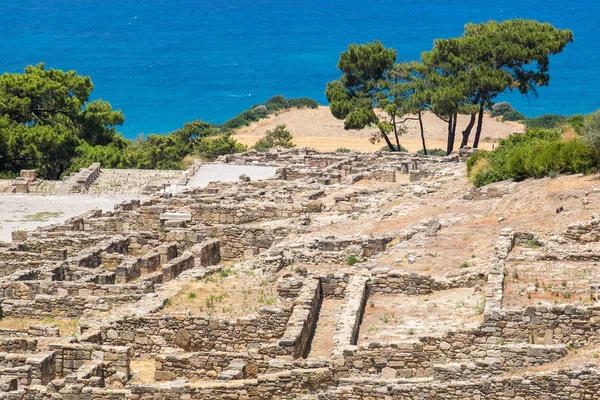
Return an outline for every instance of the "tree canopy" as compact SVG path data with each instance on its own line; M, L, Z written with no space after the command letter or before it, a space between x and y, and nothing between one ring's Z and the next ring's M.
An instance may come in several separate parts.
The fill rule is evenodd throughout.
M453 150L458 114L468 114L472 118L463 133L461 147L466 146L478 114L476 135L472 146L477 148L482 128L484 111L493 105L493 101L500 93L517 90L522 94L536 96L538 87L548 85L550 80L549 69L551 55L559 53L573 38L572 31L558 29L549 24L531 20L516 19L501 22L493 21L476 24L466 23L462 37L435 40L433 49L422 54L420 62L396 64L396 50L386 48L378 41L361 45L351 44L341 55L337 65L342 73L341 79L327 83L326 92L332 114L339 119L344 119L345 129L360 129L375 124L389 148L394 149L389 136L392 132L400 148L398 137L402 132L402 124L414 114L422 125L421 112L429 109L448 124L448 154Z
M64 71L45 68L44 63L36 66L28 66L22 74L12 74L6 73L0 76L0 134L4 143L0 150L0 169L5 174L15 174L21 169L36 169L41 176L48 179L57 179L70 168L81 146L109 145L118 146L123 145L123 140L116 132L116 127L125 121L121 111L113 111L110 104L101 100L88 101L93 85L90 78L79 75L74 71Z

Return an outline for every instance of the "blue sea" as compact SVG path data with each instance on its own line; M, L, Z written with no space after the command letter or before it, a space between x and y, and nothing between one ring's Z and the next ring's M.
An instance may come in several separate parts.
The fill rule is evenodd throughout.
M557 27L573 29L575 42L567 46L564 52L552 58L550 87L540 89L538 98L524 98L515 92L502 97L528 116L550 113L588 113L600 108L600 2L593 0L522 0L518 1L430 0L415 1L397 0L160 0L1 0L0 5L0 72L21 72L26 65L44 62L49 67L75 70L92 78L95 86L92 98L102 98L124 112L127 120L120 130L129 139L141 134L167 133L194 119L220 123L254 104L260 103L279 93L291 97L311 97L326 105L324 90L326 82L340 77L336 65L340 54L351 43L363 43L377 39L398 50L398 60L417 60L421 52L431 49L434 39L461 35L464 23L521 18L548 21Z

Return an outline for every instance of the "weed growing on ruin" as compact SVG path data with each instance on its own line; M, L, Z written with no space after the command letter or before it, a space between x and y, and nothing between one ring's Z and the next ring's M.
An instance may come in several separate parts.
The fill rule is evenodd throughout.
M351 266L361 261L357 258L357 257L353 255L349 255L346 259L346 263Z
M468 268L470 267L469 263L465 262L463 262L460 266L460 268Z
M512 274L512 276L514 280L518 280L519 279L519 275L517 271L515 269Z
M190 292L189 294L188 292L187 298L191 300L196 298L197 297L196 293L192 292Z
M482 300L482 301L478 303L472 307L474 312L477 314L483 314L485 306L485 300Z
M526 241L523 245L523 246L532 248L536 248L543 247L544 245L544 243L539 240L540 239L534 238Z

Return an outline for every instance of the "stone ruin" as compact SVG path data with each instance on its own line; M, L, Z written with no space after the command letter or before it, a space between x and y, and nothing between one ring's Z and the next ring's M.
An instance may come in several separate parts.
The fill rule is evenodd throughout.
M450 228L452 221L430 216L379 232L367 232L361 227L371 220L384 221L421 203L463 176L465 152L443 158L391 153L320 154L305 148L269 153L250 153L222 156L219 163L277 166L277 175L269 180L213 183L207 187L154 195L150 199L124 202L108 213L94 210L60 224L14 233L12 243L0 247L0 323L31 321L21 326L0 328L0 398L5 399L341 399L455 399L600 398L600 370L594 367L519 374L520 370L554 362L567 356L570 348L599 343L600 306L593 304L530 305L510 308L503 301L508 271L518 264L558 260L584 264L600 259L597 250L577 251L577 243L597 243L600 236L599 220L577 223L547 239L548 246L533 249L522 247L542 236L504 228L489 245L494 253L478 268L447 274L404 271L394 267L384 258L393 250L429 241ZM413 300L452 292L469 293L481 300L478 320L431 333L407 332L404 339L372 340L366 321L376 298ZM192 284L205 289L221 284L233 292L244 278L255 283L258 294L270 285L276 288L274 298L259 297L258 304L233 318L224 306L221 313L207 296L206 306L170 311ZM463 202L492 201L509 190L466 193ZM85 185L95 171L75 174L77 185ZM353 229L334 230L336 224L357 221ZM393 315L390 330L403 323ZM407 263L414 263L416 255L408 255ZM598 290L595 281L586 290Z

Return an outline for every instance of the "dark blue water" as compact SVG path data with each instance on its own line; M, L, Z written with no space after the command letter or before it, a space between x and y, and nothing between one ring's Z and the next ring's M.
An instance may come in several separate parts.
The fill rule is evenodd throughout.
M547 21L558 27L572 29L576 40L551 60L551 81L549 87L540 89L538 99L526 99L517 94L503 96L521 111L531 116L547 113L588 113L600 107L600 50L599 30L600 2L589 0L556 1L552 0L488 1L454 0L323 0L317 1L285 0L76 0L3 0L0 4L0 71L19 72L27 65L43 61L50 67L75 70L91 77L95 85L94 98L102 98L123 111L127 119L121 130L130 139L141 133L166 133L195 118L220 123L252 105L266 100L274 94L282 93L289 97L308 96L325 104L324 89L326 82L339 77L336 62L349 43L362 43L378 39L398 50L399 60L419 59L420 52L431 49L434 38L459 36L466 22L508 19L518 17Z

